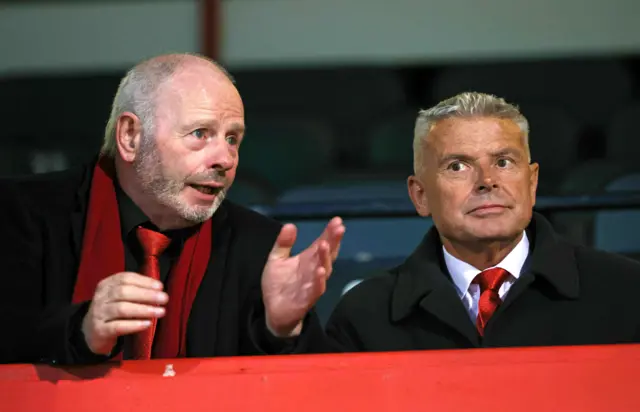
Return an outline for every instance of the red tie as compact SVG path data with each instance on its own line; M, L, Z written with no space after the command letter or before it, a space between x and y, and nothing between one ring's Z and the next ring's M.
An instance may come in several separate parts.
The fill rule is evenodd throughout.
M484 271L477 275L473 283L480 285L481 293L478 305L478 315L476 325L481 336L483 336L485 327L491 317L502 302L499 296L499 290L504 281L510 276L509 272L501 268L496 267Z
M143 250L144 256L144 260L140 270L142 274L160 281L160 270L158 258L169 245L170 239L161 233L148 229L139 226L136 233ZM151 326L147 329L134 335L133 338L133 359L147 360L151 358L151 353L157 321L154 317Z

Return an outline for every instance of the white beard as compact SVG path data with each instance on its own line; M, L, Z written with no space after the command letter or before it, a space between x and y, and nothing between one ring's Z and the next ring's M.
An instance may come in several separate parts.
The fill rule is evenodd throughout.
M177 212L180 218L195 224L203 222L211 218L220 206L226 195L226 188L217 193L213 203L209 206L189 205L181 198L180 193L186 186L185 181L190 176L183 176L179 178L168 176L164 165L152 140L143 137L139 153L133 165L143 191L154 198L160 204ZM213 179L220 180L219 174ZM210 172L205 174L210 176Z

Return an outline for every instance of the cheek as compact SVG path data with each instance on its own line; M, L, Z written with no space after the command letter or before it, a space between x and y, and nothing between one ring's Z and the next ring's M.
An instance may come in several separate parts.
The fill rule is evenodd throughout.
M504 178L504 191L515 200L523 200L531 198L532 190L531 180L527 177L519 176L510 176L510 178Z
M158 145L157 150L158 154L163 165L170 168L174 168L182 163L185 157L183 153L171 142L166 142L163 144Z
M190 161L186 157L175 156L169 157L163 160L162 165L166 175L171 178L175 180L182 180L189 176L194 168Z
M470 179L456 179L448 182L444 182L440 185L440 189L443 198L448 206L453 207L458 207L463 205L466 201L469 195L473 190L474 183Z
M436 196L430 196L430 198L436 198L438 201L432 204L432 208L445 218L448 217L457 215L462 210L467 198L468 190L466 185L454 184L441 184L437 189L437 193L433 194Z
M457 192L453 191L448 193L445 197L445 201L443 202L443 206L445 209L445 213L452 215L457 215L462 213L468 197L466 192L459 191Z
M237 171L237 162L236 165L230 169L226 171L225 176L227 189L231 186L235 179Z

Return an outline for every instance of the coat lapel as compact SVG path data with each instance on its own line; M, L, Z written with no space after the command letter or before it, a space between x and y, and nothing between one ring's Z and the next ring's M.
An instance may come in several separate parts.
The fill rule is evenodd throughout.
M468 314L458 296L451 286L447 287L442 287L432 290L420 303L421 308L435 317L468 340L474 346L479 346L479 336L474 324Z
M218 333L218 326L220 322L221 312L225 312L220 306L223 285L229 275L227 271L228 257L228 251L231 235L231 228L228 222L226 208L223 203L212 219L212 249L207 271L201 283L192 306L187 328L187 356L208 357L218 353L217 347L219 338ZM229 308L228 312L234 312L234 308Z
M578 269L571 246L562 240L554 231L550 223L540 214L534 212L532 221L527 229L527 236L532 239L530 252L522 271L521 275L509 290L504 301L494 315L494 319L498 320L501 314L505 311L530 287L535 287L543 282L551 286L551 290L557 294L558 298L571 300L578 298L580 289ZM489 322L486 331L486 336L490 333L492 322Z
M79 263L84 234L84 230L87 211L89 194L93 172L97 159L97 158L87 166L83 172L81 181L76 194L75 207L70 216L72 250L75 258Z
M454 285L444 267L441 255L441 246L436 229L432 228L411 256L398 269L398 281L392 296L392 322L398 322L419 310L425 311L466 339L474 346L479 346L479 336L472 321L459 298Z

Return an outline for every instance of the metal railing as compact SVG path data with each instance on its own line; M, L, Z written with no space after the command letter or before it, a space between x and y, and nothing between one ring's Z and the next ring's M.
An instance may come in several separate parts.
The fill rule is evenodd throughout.
M304 202L280 204L270 207L256 207L260 212L282 221L293 220L308 220L327 219L337 215L346 218L397 217L409 217L416 216L415 209L407 195L407 199L377 199L373 201L342 201L335 199L325 202L302 203ZM640 192L623 191L589 195L569 196L539 196L534 209L541 212L612 210L629 209L640 209Z

